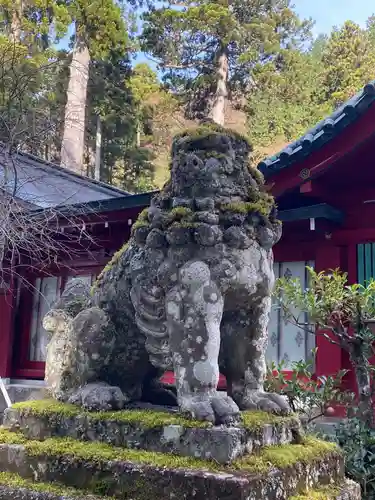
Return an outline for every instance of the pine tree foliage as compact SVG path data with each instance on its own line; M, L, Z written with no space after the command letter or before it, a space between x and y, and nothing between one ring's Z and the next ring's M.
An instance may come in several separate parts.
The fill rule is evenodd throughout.
M333 107L337 107L357 92L369 81L375 78L375 63L374 40L371 29L373 24L370 19L369 29L363 29L358 25L352 22L348 21L340 28L334 29L322 53L322 60L324 67L322 84L324 91L322 95L322 100L330 102Z
M256 148L270 147L273 143L280 144L288 143L304 133L308 128L331 112L330 105L320 101L320 93L323 67L320 62L309 53L286 49L281 51L278 57L268 63L256 67L253 72L255 85L248 98L246 111L248 116L249 138Z
M171 6L151 9L146 13L142 39L144 50L155 57L164 73L164 79L178 92L184 93L190 103L192 113L198 117L205 116L219 106L223 121L224 108L223 103L226 98L232 99L252 90L252 70L257 63L265 63L277 56L282 48L298 48L310 35L311 22L298 19L289 0L204 0L192 1L188 0L183 2L171 2Z
M230 126L248 135L259 158L279 150L331 112L375 77L375 16L370 17L364 29L350 21L328 33L311 40L311 22L298 17L289 0L221 0L173 1L163 6L156 2L148 3L139 43L159 65L159 74L145 64L132 65L131 56L138 46L134 34L134 2L110 0L12 0L0 0L0 65L3 71L0 80L0 140L9 145L58 162L64 127L64 109L66 104L72 53L58 50L53 46L74 27L71 48L78 42L88 50L88 90L81 100L84 120L82 145L85 172L93 176L97 120L101 119L102 133L101 163L102 179L135 192L160 186L165 178L171 137L181 129L191 126L217 109ZM13 92L23 83L23 93Z

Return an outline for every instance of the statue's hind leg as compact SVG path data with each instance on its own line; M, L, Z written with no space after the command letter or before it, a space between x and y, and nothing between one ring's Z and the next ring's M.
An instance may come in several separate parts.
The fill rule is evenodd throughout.
M268 296L251 301L251 307L246 310L243 306L238 310L228 311L224 313L222 325L222 346L220 358L222 369L228 381L228 392L242 410L254 409L280 413L289 413L289 407L285 398L277 394L264 392L264 382L266 374L266 365L265 354L268 337L267 329L271 304L271 300Z

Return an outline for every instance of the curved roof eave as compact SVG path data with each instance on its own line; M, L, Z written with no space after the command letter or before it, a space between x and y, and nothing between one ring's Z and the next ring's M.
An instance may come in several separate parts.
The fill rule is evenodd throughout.
M314 152L330 141L349 125L353 123L366 112L375 100L375 79L369 83L358 93L342 105L329 116L319 122L302 136L275 155L270 156L266 158L258 164L258 169L263 173L266 178Z

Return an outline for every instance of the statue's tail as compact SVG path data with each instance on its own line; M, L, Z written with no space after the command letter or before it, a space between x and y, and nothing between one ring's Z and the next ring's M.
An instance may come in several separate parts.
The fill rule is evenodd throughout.
M165 308L165 298L163 289L157 286L153 286L146 290L140 285L134 284L131 290L131 299L136 312L135 319L137 326L146 337L146 349L149 354L151 363L156 367L166 370L170 368L172 364L170 354L169 336L166 325Z

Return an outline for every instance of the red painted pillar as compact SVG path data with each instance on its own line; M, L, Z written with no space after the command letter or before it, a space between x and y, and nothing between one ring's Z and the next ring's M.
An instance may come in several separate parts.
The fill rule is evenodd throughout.
M347 247L347 263L346 270L348 274L348 283L351 284L357 283L358 279L357 272L357 248L356 244L349 244ZM353 370L352 364L350 360L349 355L346 351L342 351L342 367L348 371L344 379L344 388L351 392L357 393L357 386L355 374Z
M318 335L316 344L318 349L316 363L316 375L333 375L343 368L342 363L342 351L340 347L329 342L326 338ZM323 244L317 247L315 261L315 269L317 272L324 271L328 271L331 269L342 268L341 255L341 248L330 244Z
M14 327L13 322L14 316L15 294L14 286L13 285L7 290L0 289L0 377L7 378L11 377L13 346L13 339Z

